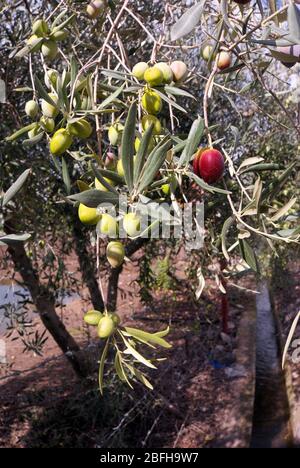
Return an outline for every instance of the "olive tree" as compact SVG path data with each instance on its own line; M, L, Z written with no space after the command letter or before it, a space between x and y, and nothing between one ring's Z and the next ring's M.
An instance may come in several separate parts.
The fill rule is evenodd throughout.
M294 183L298 164L297 141L299 137L298 102L291 100L287 106L282 97L282 89L289 93L288 74L283 71L281 61L289 69L299 62L300 12L295 1L277 7L276 2L242 1L154 2L146 6L141 2L100 0L88 4L64 1L32 21L31 30L13 53L14 59L25 60L29 68L30 83L25 90L28 96L24 110L27 119L22 127L5 138L9 144L22 139L25 145L47 144L49 165L59 170L64 187L59 199L71 210L76 210L80 221L91 229L96 237L97 277L103 306L86 312L84 319L90 326L97 326L99 338L105 342L100 362L99 383L102 392L104 368L109 349L114 349L114 364L118 377L129 384L135 379L153 388L141 367L155 368L156 358L145 357L143 347L171 347L166 340L168 329L154 333L123 326L116 311L116 285L124 261L151 238L156 239L161 232L180 239L192 252L192 274L197 283L195 294L199 300L205 285L205 274L211 274L225 299L227 279L250 269L258 273L257 245L263 245L275 251L279 243L294 244L299 242L295 196L278 198L287 183ZM255 145L260 131L285 133L293 151L285 161ZM100 254L104 247L111 270L111 285L108 299L104 298ZM195 237L191 243L191 225L182 224L183 204L194 223ZM294 217L287 229L281 228L294 208Z

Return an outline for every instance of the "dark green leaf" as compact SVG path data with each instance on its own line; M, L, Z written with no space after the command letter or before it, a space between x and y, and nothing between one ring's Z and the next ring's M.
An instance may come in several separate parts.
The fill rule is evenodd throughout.
M89 207L94 208L98 207L101 203L110 203L114 205L118 205L119 198L116 194L93 189L94 190L88 190L68 197L70 200L77 201Z
M63 179L66 189L68 195L70 194L71 190L71 182L69 173L68 168L68 167L64 158L62 158L62 173Z
M125 86L125 83L114 92L109 96L100 104L99 109L103 109L109 105L111 103L122 93Z
M6 141L13 141L17 139L23 135L23 134L28 132L31 130L36 127L36 122L33 123L28 125L15 132L11 135L5 138Z
M137 153L136 160L134 166L134 183L136 184L139 179L140 176L143 168L151 139L152 139L153 133L154 124L152 122L151 124L147 129L144 134L141 140L139 148Z
M123 165L125 180L128 187L129 191L131 191L133 187L133 158L135 151L135 145L134 147L135 139L136 124L137 112L137 105L135 101L131 106L126 120L124 130L122 136L121 153L121 157Z
M206 191L210 192L211 193L218 193L226 195L228 195L232 193L228 191L208 184L202 179L195 174L193 173L187 173L187 176L191 179L195 181L198 185Z
M259 268L256 255L254 251L250 245L246 240L242 239L243 240L239 240L241 255L244 260L251 269L257 273L259 272Z
M138 188L139 193L140 193L153 182L154 179L164 162L166 158L168 150L172 147L172 142L168 136L164 140L163 144L154 149L149 156L143 170L143 174L139 183Z
M12 200L13 198L19 191L23 186L27 179L31 171L31 169L26 169L12 185L7 191L4 195L2 202L2 206L5 206L8 202Z
M185 147L179 160L178 165L180 167L189 163L191 159L199 145L203 135L205 126L204 125L204 120L199 116L198 119L194 121L189 134Z
M39 77L35 77L35 84L40 97L53 106L57 109L59 109L59 107L57 105L51 98L47 92L38 78Z
M118 193L116 189L110 184L107 182L101 173L96 166L96 165L93 161L92 164L92 169L95 176L98 180L106 189L115 194L118 195Z

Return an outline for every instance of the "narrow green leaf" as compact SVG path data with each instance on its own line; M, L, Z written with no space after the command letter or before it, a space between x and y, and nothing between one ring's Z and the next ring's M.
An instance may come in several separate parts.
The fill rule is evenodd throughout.
M210 192L211 193L218 193L222 194L227 195L231 194L231 192L223 189L217 188L219 187L212 186L203 181L203 179L202 179L195 174L190 172L188 172L187 175L190 179L194 180L198 185L206 191Z
M127 348L125 352L126 354L130 354L141 363L150 368L156 369L156 368L151 362L146 359L136 350L131 346L128 340L126 340L126 339L122 333L121 331L120 333L125 344Z
M124 370L122 366L119 352L117 351L115 356L115 360L114 362L116 371L118 376L121 381L126 381L125 371Z
M100 104L99 109L103 109L109 105L111 103L123 92L125 85L125 83L114 92L109 96Z
M156 88L155 87L155 91L162 99L173 107L177 109L186 114L187 114L187 110L182 107L179 105L173 100L166 96L167 95L163 93Z
M134 163L134 184L136 184L141 174L145 161L150 142L153 135L153 131L154 125L152 122L151 124L147 129L144 134L141 140L139 148L137 153L135 165Z
M56 32L63 29L69 25L76 17L76 14L74 13L64 21L58 25L54 27L52 27L52 32Z
M70 86L72 90L77 76L78 74L78 66L76 58L73 55L71 58L70 72L71 74L71 79Z
M40 96L40 97L53 106L57 109L59 109L59 108L56 103L52 100L48 93L43 86L38 77L34 77L36 78L34 79L37 90Z
M172 141L166 136L165 142L160 146L153 150L149 156L145 165L144 168L142 177L138 186L138 192L140 193L147 187L152 183L156 175L162 166L166 158L168 150L172 147Z
M129 110L124 129L122 136L121 152L121 156L123 165L125 180L128 187L129 191L131 191L133 187L133 158L135 151L134 143L135 143L136 120L137 116L137 105L135 101L131 106Z
M124 180L123 177L119 176L116 172L105 169L99 168L98 171L99 172L103 175L102 176L107 178L121 185L124 184Z
M170 331L170 327L168 326L166 329L158 332L154 333L155 335L160 337L162 338L168 335Z
M199 145L203 135L205 126L204 121L200 116L198 119L194 121L190 130L186 145L179 160L178 165L180 167L189 163L191 159Z
M126 366L137 379L145 386L151 390L153 390L153 386L152 385L145 375L140 371L134 367L127 363L125 363Z
M275 215L272 216L271 221L275 222L277 221L285 215L287 214L287 213L294 205L298 200L296 197L294 198L293 198L281 208L277 211Z
M62 175L63 179L66 189L67 194L69 195L71 191L71 182L69 173L67 164L64 158L62 156Z
M13 141L17 139L23 135L23 134L28 132L31 130L36 127L36 122L33 123L28 125L15 132L11 135L5 138L6 141Z
M26 169L19 177L11 186L4 195L2 202L2 206L8 205L6 204L13 199L16 194L20 191L26 181L28 177L31 172L31 169Z
M186 11L176 23L172 26L170 35L171 37L171 41L175 41L187 35L192 32L195 27L199 24L202 15L206 0L202 0L190 8Z
M91 164L93 172L95 176L104 187L111 192L117 195L117 196L119 195L117 191L112 185L108 183L96 166L96 165L93 161Z
M89 190L82 192L78 194L68 196L68 199L79 202L89 207L94 208L98 207L102 203L110 203L114 205L117 205L119 201L119 197L113 193L104 192L99 190L93 189L94 190Z
M281 169L281 166L278 164L268 163L264 163L262 164L257 164L251 167L249 167L241 171L240 174L243 175L252 172L259 172L272 171L276 171Z
M289 31L291 35L300 41L300 11L295 3L290 3L289 7L288 8L288 19Z
M148 333L138 329L127 327L125 327L125 330L132 336L138 339L141 339L158 345L165 348L171 348L172 346L166 341L162 338L154 334Z
M227 261L229 261L230 258L227 249L227 237L229 230L232 225L234 221L234 219L233 217L229 217L224 223L222 230L221 236L222 242L222 248L223 254Z
M57 26L63 18L68 12L69 11L65 8L64 10L55 17L53 22L52 25L51 30Z
M166 85L165 88L164 87L166 93L169 94L176 96L181 96L190 98L196 100L196 98L191 94L185 90L174 86Z
M244 239L243 239L239 241L241 253L242 257L247 264L251 269L257 273L258 273L259 269L256 255L254 251L248 242Z
M33 146L35 145L43 139L45 133L43 131L41 132L35 136L29 139L26 139L22 141L22 145L25 146Z

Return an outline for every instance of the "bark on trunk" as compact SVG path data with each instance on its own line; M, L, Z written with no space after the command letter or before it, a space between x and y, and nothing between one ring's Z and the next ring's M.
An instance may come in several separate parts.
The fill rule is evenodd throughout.
M116 310L117 306L118 292L118 287L119 277L123 269L123 266L119 267L120 268L111 269L108 286L107 295L107 302L108 310L112 312ZM125 251L125 255L129 257L139 250L139 249L150 240L146 238L139 238L126 246Z
M84 231L82 226L76 217L74 215L73 224L73 234L75 241L75 249L78 259L83 280L89 290L91 301L95 310L104 311L104 306L103 302L96 278L96 272L93 264L90 259L90 255L86 247L88 240L86 233Z
M58 316L55 309L55 298L45 288L40 282L38 276L29 259L22 243L17 243L8 247L8 250L14 263L16 269L20 274L23 280L24 284L28 289L31 295L32 300L44 325L68 359L77 375L81 377L88 375L88 365L83 352L80 349L73 337L71 336Z

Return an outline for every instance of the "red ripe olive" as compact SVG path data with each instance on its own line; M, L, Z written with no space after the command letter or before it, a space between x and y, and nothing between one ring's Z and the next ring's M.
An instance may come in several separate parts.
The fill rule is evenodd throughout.
M224 160L223 156L221 152L215 149L211 148L207 148L203 150L199 150L195 158L193 163L194 173L202 178L205 182L210 184L216 182L223 176L225 168Z

